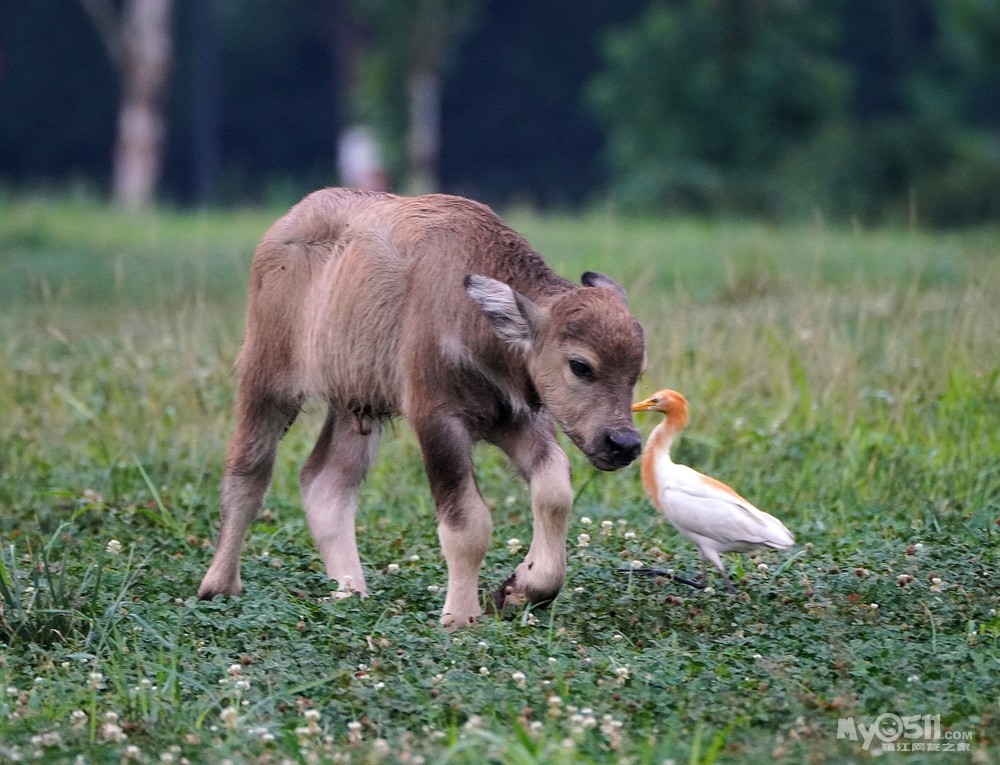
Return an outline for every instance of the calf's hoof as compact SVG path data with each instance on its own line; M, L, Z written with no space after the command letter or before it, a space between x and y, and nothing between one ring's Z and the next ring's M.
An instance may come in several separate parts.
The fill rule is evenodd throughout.
M219 595L234 596L241 594L243 586L241 579L238 575L234 578L229 578L221 577L215 574L210 570L203 579L198 590L198 598L202 600L211 600Z
M440 623L450 632L475 625L482 614L478 609L474 612L461 614L443 613L440 619Z
M497 588L492 597L490 605L493 612L498 614L508 607L518 608L528 603L538 606L544 607L553 601L560 591L560 586L541 588L525 586L519 580L517 571L515 571Z

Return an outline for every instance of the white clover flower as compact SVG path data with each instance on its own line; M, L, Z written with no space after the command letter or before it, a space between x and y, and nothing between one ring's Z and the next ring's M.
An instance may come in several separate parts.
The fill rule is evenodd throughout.
M624 724L623 722L614 718L609 714L605 714L602 719L602 723L600 727L600 731L608 740L610 748L614 750L620 747L621 743L621 730Z
M408 560L411 562L419 562L420 560L420 556L416 554L410 556Z
M85 727L88 717L87 713L79 709L71 711L70 717L73 729L79 729Z
M395 563L390 563L387 567L387 573L396 573L400 571L400 565Z
M522 547L521 541L517 538L511 538L506 541L509 554L516 554Z
M589 526L592 522L591 518L587 517L588 516L584 516L580 518L580 523L585 526Z
M121 553L122 549L122 543L116 539L112 539L107 542L106 548L106 552L113 555L117 555Z
M483 719L480 715L471 715L463 726L464 730L473 731L481 730L483 727Z
M440 592L440 587L436 585L430 585L427 587L427 591L432 594L436 594Z
M479 674L483 676L487 676L491 673L490 672L488 668L482 665L479 669Z
M88 684L93 689L99 689L104 687L104 675L100 671L94 670L88 674Z
M757 564L757 567L756 567L758 571L765 572L769 570L769 568L768 564L767 564L763 562Z
M308 709L302 714L306 722L306 726L297 728L296 731L300 738L306 738L320 734L319 720L320 718L320 711L313 709Z
M617 683L621 685L625 683L629 678L630 672L628 666L623 666L615 669L614 672L617 677Z
M590 539L591 539L590 535L585 533L578 534L577 548L585 548L589 547Z
M520 671L516 671L511 674L511 678L514 683L520 687L524 687L526 682L526 675Z
M637 538L636 537L636 532L632 531L627 531L623 534L624 538L628 540Z
M358 721L352 721L347 723L349 744L356 745L361 744L362 738L362 724Z
M633 559L630 564L632 569L640 569L644 567L644 563L637 559Z
M100 731L101 738L105 741L116 743L124 741L127 737L123 730L118 724L118 715L114 712L107 712L104 716L104 721Z
M236 707L231 706L224 708L219 715L225 728L229 730L236 730L238 726L238 711Z

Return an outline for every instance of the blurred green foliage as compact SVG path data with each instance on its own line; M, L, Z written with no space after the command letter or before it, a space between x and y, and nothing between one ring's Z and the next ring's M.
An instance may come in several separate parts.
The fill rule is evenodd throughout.
M288 204L315 187L336 183L336 141L340 128L356 120L368 121L384 141L386 161L400 189L407 121L406 74L429 54L443 75L440 173L442 189L502 205L521 202L551 208L582 207L611 199L621 211L756 215L779 219L813 217L958 225L1000 220L1000 4L993 0L811 0L636 0L533 3L528 0L440 0L437 4L380 0L302 0L288 5L251 0L178 0L174 19L175 63L168 108L168 145L161 197L175 202ZM62 188L73 182L101 190L108 185L117 101L115 74L78 0L0 4L0 185L15 189ZM211 194L203 194L198 114L217 113ZM205 27L198 3L213 3L216 23ZM344 56L357 58L353 83L340 72ZM206 87L205 76L217 77L218 88Z
M996 40L1000 27L1000 4L975 0L903 0L894 3L696 0L652 5L632 23L606 36L603 71L590 84L588 99L607 130L607 157L613 173L612 193L623 207L657 211L670 209L800 216L815 211L835 217L916 219L929 224L963 224L996 219L1000 213L1000 140L997 135L1000 85Z

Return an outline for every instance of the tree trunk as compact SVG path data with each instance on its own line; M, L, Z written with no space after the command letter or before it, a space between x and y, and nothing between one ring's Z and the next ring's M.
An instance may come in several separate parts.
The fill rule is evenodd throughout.
M419 194L435 192L439 189L438 166L440 143L441 78L439 71L417 70L408 77L409 114L408 125L408 193Z
M412 193L426 193L440 190L439 159L441 143L441 106L445 61L472 15L476 4L475 0L418 0L415 4L410 33L407 82L408 120L406 145L407 157L407 190Z
M170 26L173 0L132 0L125 6L121 32L119 71L121 80L121 99L115 144L112 193L114 202L130 210L147 206L152 202L160 175L164 150L165 120L163 112L165 96L172 58L172 43Z

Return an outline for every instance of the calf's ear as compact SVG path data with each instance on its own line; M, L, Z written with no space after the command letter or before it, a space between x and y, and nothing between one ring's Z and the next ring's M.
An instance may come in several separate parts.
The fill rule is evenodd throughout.
M610 289L616 292L623 300L627 299L626 293L623 287L613 279L600 273L591 271L586 271L581 278L581 282L584 286Z
M467 275L464 281L466 291L478 305L488 319L495 333L502 341L526 351L530 350L538 333L543 320L543 310L529 299L518 293L505 283L488 277L477 275Z

